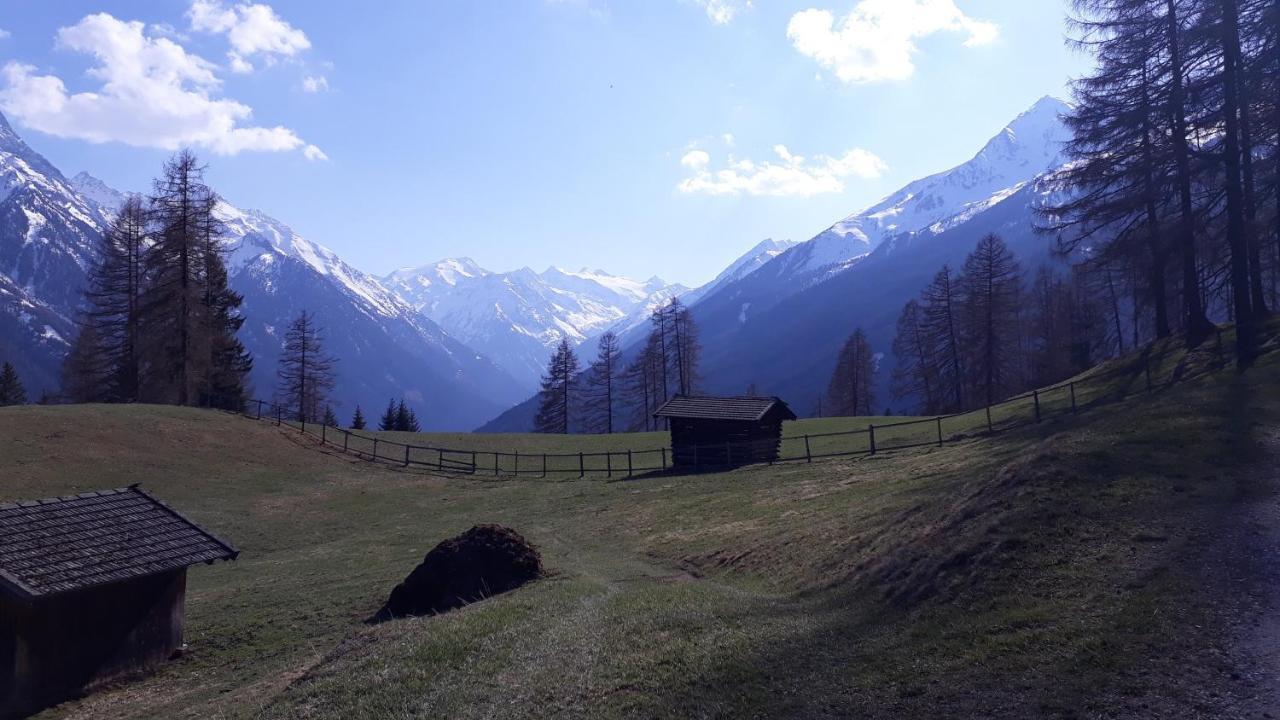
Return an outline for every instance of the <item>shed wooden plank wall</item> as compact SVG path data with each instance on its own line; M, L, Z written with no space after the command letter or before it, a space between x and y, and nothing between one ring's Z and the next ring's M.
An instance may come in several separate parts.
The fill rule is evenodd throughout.
M186 568L165 573L39 599L28 604L0 594L0 718L18 717L88 690L121 675L151 669L168 660L182 644L186 574Z

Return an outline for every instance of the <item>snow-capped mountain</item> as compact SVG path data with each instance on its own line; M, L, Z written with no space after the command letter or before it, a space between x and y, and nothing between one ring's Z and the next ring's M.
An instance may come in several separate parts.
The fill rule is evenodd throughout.
M1043 97L999 132L970 160L959 166L913 182L867 209L848 216L781 258L777 270L791 278L810 278L815 274L830 276L863 257L883 243L897 236L930 228L941 231L954 226L1011 194L1028 182L1062 162L1062 151L1071 134L1059 117L1071 108L1065 103L1053 97Z
M488 357L522 383L526 391L535 390L553 347L565 338L576 346L647 306L687 289L655 277L642 282L595 270L568 271L552 267L541 273L526 268L506 273L490 272L468 258L448 259L422 267L395 271L382 282L425 316L443 327L449 334Z
M315 314L327 330L326 348L337 358L338 385L334 395L339 415L348 416L358 402L372 415L390 398L404 397L414 406L425 428L467 430L524 395L521 386L484 357L457 341L366 273L353 268L328 249L304 239L282 223L258 211L243 211L223 202L216 211L226 230L230 284L245 297L243 310L247 320L240 337L255 358L251 380L255 396L269 397L275 385L275 369L284 333L291 319L304 308ZM100 236L126 196L84 172L70 180L22 141L0 115L0 359L13 362L32 396L58 391L60 364L76 331L73 321L80 305L87 270L92 264Z
M736 395L752 384L761 392L783 396L806 413L825 387L838 349L852 331L860 327L868 334L876 351L888 353L885 367L892 367L891 346L895 323L902 306L917 294L945 262L957 267L985 232L999 232L1028 269L1046 259L1050 242L1033 231L1033 208L1049 190L1039 181L1062 164L1061 151L1070 134L1059 117L1069 106L1053 98L1042 99L994 136L972 160L956 168L913 182L872 207L849 216L805 243L770 250L772 257L744 276L727 278L686 296L700 333L703 392ZM482 427L487 431L519 431L530 426L533 403L526 402ZM633 353L643 334L623 336ZM882 398L888 402L887 372L881 374Z
M46 391L57 390L59 364L75 332L73 320L86 272L93 259L95 243L106 224L102 215L81 197L61 172L22 140L0 114L0 361L13 362L33 399Z
M863 328L879 352L889 351L898 312L945 262L958 267L983 233L999 232L1028 269L1046 260L1050 241L1033 231L1033 206L1043 201L1049 187L1040 181L1063 164L1062 150L1071 135L1060 116L1071 108L1060 100L1044 97L995 135L968 163L914 182L862 212L849 216L809 241L795 247L744 280L724 286L694 306L694 316L703 331L703 374L712 381L707 390L726 393L755 382L766 392L786 394L804 409L821 393L840 344L856 326ZM807 348L805 353L790 352L795 347Z

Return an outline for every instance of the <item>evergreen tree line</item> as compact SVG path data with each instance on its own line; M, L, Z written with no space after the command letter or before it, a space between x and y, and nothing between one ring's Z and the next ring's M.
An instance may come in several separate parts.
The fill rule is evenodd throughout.
M657 429L652 413L676 394L694 395L699 381L697 369L700 351L696 326L688 308L675 297L668 302L655 307L650 316L650 331L643 346L629 363L624 360L619 339L612 331L602 335L597 347L596 357L584 371L569 340L562 340L553 353L542 381L535 423L535 432L565 434L577 430L600 434Z
M10 362L6 361L0 369L0 407L26 404L28 401L25 389L15 369Z
M246 382L253 360L235 335L245 320L238 311L243 298L228 287L224 255L219 239L223 231L213 213L219 196L203 182L205 168L189 151L180 152L167 162L149 197L129 197L100 240L95 265L89 269L85 306L78 320L78 332L63 366L63 398L73 402L148 402L242 410L247 397Z
M1123 296L1133 324L1123 332L1135 344L1181 332L1188 347L1196 347L1213 332L1212 317L1237 322L1239 365L1246 366L1257 354L1259 321L1280 304L1280 187L1277 177L1280 144L1280 3L1275 0L1074 0L1075 44L1096 59L1096 71L1073 84L1074 108L1065 119L1075 137L1065 150L1072 163L1053 180L1059 199L1040 209L1042 227L1059 235L1060 249L1105 282L1106 294ZM1124 325L1117 310L1109 320L1117 329Z
M1083 269L1040 267L1029 283L1017 259L998 235L983 237L958 274L945 265L917 298L907 302L899 317L893 348L897 361L892 377L892 393L897 400L916 399L922 415L960 412L995 404L1010 396L1064 380L1116 353L1121 348L1108 330L1107 305L1094 286L1098 280ZM860 329L845 346L831 383L827 399L835 414L870 415L875 401L870 378L875 371L871 349Z

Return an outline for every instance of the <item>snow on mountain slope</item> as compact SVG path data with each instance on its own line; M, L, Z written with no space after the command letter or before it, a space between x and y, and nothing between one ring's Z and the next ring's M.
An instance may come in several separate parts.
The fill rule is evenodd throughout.
M33 399L44 392L57 390L59 364L75 331L73 318L81 298L80 290L95 253L95 244L106 223L104 216L82 198L61 172L22 140L0 114L0 361L13 362Z
M468 258L457 258L392 273L382 281L426 317L441 325L450 334L488 357L521 382L527 391L535 390L553 347L564 338L577 346L651 301L686 290L657 278L642 282L596 270L568 271L552 267L540 274L528 268L505 273L487 271Z
M1063 147L1071 136L1060 116L1071 108L1056 98L1044 97L999 132L973 159L959 166L914 182L869 208L845 218L810 241L825 249L814 252L808 268L815 271L843 254L848 258L867 252L896 235L925 229L953 218L971 215L974 205L990 206L995 198L1008 196L1024 183L1061 164Z
M468 430L524 395L520 385L481 355L457 341L367 274L350 266L330 250L299 236L286 225L258 211L243 211L223 202L215 212L225 227L230 285L244 296L245 325L239 336L253 355L252 391L256 397L269 397L274 389L276 365L288 324L303 308L313 312L326 329L326 349L338 359L335 407L345 418L359 402L370 415L391 398L405 398L415 409L425 429ZM71 180L22 141L0 115L0 360L13 361L33 397L57 391L60 364L76 331L73 319L81 304L84 282L102 233L126 196L84 172Z

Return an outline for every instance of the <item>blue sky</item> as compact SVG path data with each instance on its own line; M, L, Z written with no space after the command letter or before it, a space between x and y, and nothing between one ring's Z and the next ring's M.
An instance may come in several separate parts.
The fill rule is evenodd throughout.
M0 108L30 143L69 174L84 169L122 189L143 189L175 146L190 145L209 163L211 184L237 206L260 208L374 274L464 255L494 270L585 266L643 278L655 275L693 285L707 280L738 254L765 237L803 240L917 177L966 161L993 133L1044 94L1064 95L1068 78L1086 71L1086 60L1064 46L1064 2L1049 0L436 0L350 4L292 0L245 3L223 0L72 1L8 0L0 14Z

